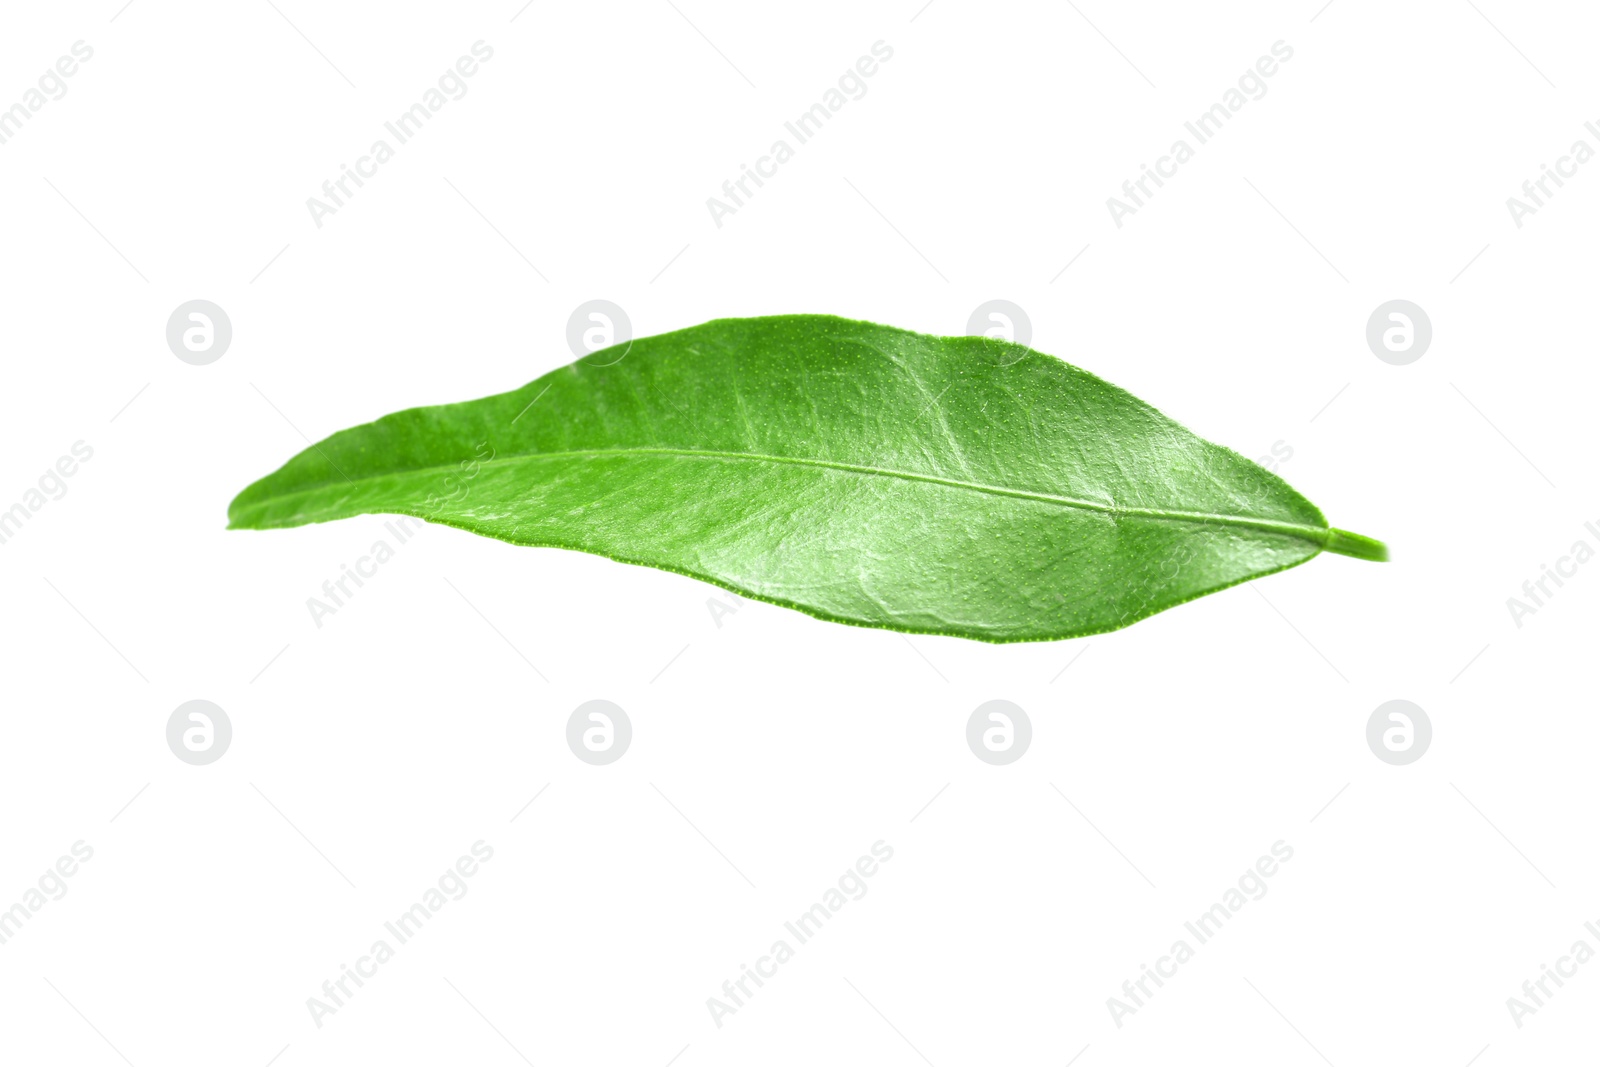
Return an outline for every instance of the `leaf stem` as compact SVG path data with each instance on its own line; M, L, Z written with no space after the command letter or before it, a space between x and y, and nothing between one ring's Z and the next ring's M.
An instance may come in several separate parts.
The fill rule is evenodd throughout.
M1328 540L1324 546L1325 551L1370 561L1387 561L1389 557L1387 546L1382 542L1372 538L1335 528L1330 528Z

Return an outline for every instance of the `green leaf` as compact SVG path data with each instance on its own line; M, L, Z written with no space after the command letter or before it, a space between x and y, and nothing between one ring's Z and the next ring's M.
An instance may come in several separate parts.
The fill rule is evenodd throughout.
M463 403L411 409L335 434L242 491L229 507L230 528L278 528L372 513L403 513L518 544L575 549L689 575L747 595L837 622L996 641L1049 640L1109 631L1204 594L1300 564L1324 550L1376 561L1387 558L1382 543L1330 528L1318 509L1272 473L1227 449L1204 441L1130 394L1056 358L989 338L936 337L828 316L799 315L718 321L605 349L511 392Z

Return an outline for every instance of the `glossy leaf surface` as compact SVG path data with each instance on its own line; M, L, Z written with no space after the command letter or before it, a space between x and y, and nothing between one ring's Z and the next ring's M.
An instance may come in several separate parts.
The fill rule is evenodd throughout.
M1369 559L1386 558L1381 543L1330 528L1319 510L1277 476L1228 449L1209 443L1119 388L1048 355L988 338L936 337L825 315L720 320L600 351L511 392L468 402L402 411L330 436L238 494L229 511L232 528L286 527L371 513L403 513L518 544L567 548L674 571L834 621L995 641L1046 640L1110 631L1187 600L1304 562L1324 550Z

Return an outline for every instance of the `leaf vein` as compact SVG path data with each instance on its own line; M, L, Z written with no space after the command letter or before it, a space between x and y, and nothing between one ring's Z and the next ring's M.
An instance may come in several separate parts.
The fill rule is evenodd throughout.
M1210 525L1228 525L1295 537L1326 547L1333 536L1330 528L1250 516L1131 506L950 478L938 475L829 460L761 453L651 446L603 449L584 449L503 455L479 462L483 466L568 459L588 459L608 457L659 456L676 459L705 459L738 462L760 462L818 468L868 476L900 479L997 496L1034 501L1104 514L1114 520L1121 517ZM357 476L352 483L392 476L407 476L455 469L453 465L439 465ZM278 500L317 492L335 483L325 482L268 499Z

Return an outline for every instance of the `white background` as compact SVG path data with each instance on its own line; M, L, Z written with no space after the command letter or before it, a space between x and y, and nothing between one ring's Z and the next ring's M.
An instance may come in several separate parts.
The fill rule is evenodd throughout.
M1592 1050L1600 964L1586 966L1518 1029L1505 1003L1600 920L1600 868L1593 845L1597 564L1585 567L1519 629L1505 603L1600 519L1594 484L1594 245L1600 165L1586 167L1519 230L1504 203L1600 118L1594 14L1583 5L1335 0L1331 4L885 3L363 4L104 2L9 6L0 45L0 106L10 106L78 39L95 55L0 151L5 345L0 510L81 439L95 454L0 552L5 677L0 908L12 905L79 839L95 854L0 952L0 1059L65 1064L605 1063L1062 1063L1487 1064L1570 1061ZM502 392L569 361L567 316L592 297L618 302L643 336L723 317L812 310L953 334L991 297L1026 308L1035 345L1122 385L1206 437L1253 456L1293 448L1280 472L1340 526L1387 540L1389 565L1329 557L1089 640L1006 647L845 627L753 602L714 623L710 587L674 575L428 527L319 630L305 601L385 533L379 517L266 533L224 531L231 496L315 439L393 410ZM895 858L738 1013L714 1026L707 1002L880 838ZM895 50L867 87L719 230L704 204L881 39ZM319 230L304 205L480 39L495 50L467 87ZM1105 203L1281 39L1295 50L1267 87L1119 230ZM1279 839L1295 856L1145 1007L1116 1027L1106 1004ZM495 858L320 1029L305 1005L480 838ZM626 708L635 739L619 762L591 768L565 747L567 716L595 697ZM1027 709L1033 747L1007 768L976 760L963 735L974 707L1001 697ZM1429 312L1435 340L1418 363L1390 367L1366 348L1367 315L1397 297ZM216 364L186 366L165 345L166 317L195 297L226 309L235 339ZM235 737L220 762L193 768L167 750L167 716L195 697L225 708ZM1435 739L1414 765L1380 763L1364 740L1372 709L1400 697L1425 708Z

